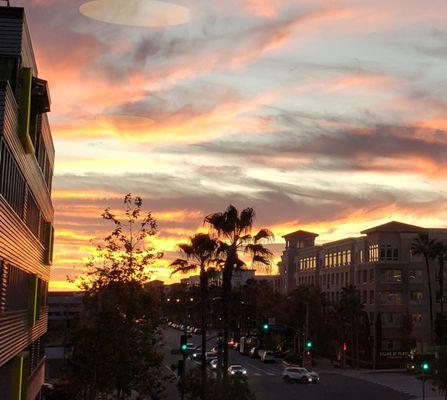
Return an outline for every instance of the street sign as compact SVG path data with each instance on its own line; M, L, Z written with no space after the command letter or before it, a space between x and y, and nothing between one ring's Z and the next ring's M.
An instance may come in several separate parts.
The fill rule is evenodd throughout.
M183 353L184 352L180 349L172 349L171 351L171 355L182 355Z

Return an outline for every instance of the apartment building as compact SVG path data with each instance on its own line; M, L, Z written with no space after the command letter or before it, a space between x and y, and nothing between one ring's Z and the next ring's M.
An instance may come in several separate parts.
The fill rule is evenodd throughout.
M54 159L54 149L46 113L51 109L47 82L39 77L25 15L23 8L5 6L0 8L0 399L5 400L39 399L45 371L44 344L43 337L47 329L47 294L53 243L53 208L51 200L51 187Z
M370 322L372 337L377 337L376 328L380 326L380 343L376 343L378 352L396 352L408 350L409 340L421 351L427 348L430 335L430 319L429 315L427 275L424 260L421 256L413 256L410 250L412 244L420 233L427 232L431 238L447 242L447 229L433 229L410 225L398 222L392 222L361 231L362 236L348 238L320 245L296 246L294 261L281 271L286 281L289 270L293 269L294 279L290 283L295 287L302 284L314 284L321 288L327 304L335 304L340 300L343 287L353 285L358 289ZM431 275L435 312L438 307L436 291L438 287L436 279L437 267L436 260L431 260ZM408 332L408 325L413 329Z
M286 247L282 254L281 261L278 265L278 268L281 279L280 286L280 292L284 294L290 293L296 286L296 274L297 270L296 265L296 260L299 253L304 250L302 249L314 247L316 238L318 237L318 234L304 231L303 230L299 230L283 236L286 243Z

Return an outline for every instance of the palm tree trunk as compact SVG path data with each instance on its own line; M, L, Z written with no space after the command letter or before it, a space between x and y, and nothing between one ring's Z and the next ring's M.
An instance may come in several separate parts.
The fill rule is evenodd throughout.
M206 396L206 392L207 384L206 386L207 377L206 354L206 336L207 330L206 317L208 294L208 282L206 272L203 267L201 270L200 277L201 304L201 349L202 353L201 362L201 371L202 381L201 390L202 400L205 400Z
M444 254L441 254L439 258L439 279L440 299L440 306L441 318L443 318L444 312L444 302L443 297L444 277Z
M429 262L428 255L424 255L426 267L427 279L428 284L429 300L430 323L430 344L432 344L433 340L433 307L432 294L431 279Z
M233 268L233 264L232 257L229 257L226 262L223 273L223 316L222 314L224 327L223 332L223 380L225 385L228 379L229 355L229 350L228 345L229 337L230 315L231 291L231 283Z
M354 316L354 326L355 344L355 348L356 364L356 368L358 369L360 365L359 354L359 336L358 321L358 317L356 316Z

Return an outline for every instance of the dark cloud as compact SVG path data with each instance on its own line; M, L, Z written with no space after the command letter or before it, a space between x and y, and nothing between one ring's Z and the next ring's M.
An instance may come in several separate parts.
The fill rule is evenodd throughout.
M192 151L214 154L226 155L230 157L243 158L255 163L270 164L275 168L275 160L285 158L296 161L295 168L304 163L308 168L335 170L367 170L400 171L401 167L408 170L408 162L412 160L424 160L438 166L441 171L447 164L447 133L440 130L434 130L412 126L372 125L365 125L358 127L341 127L340 121L336 119L327 119L325 124L316 123L310 126L307 118L288 113L280 116L281 124L289 126L289 130L264 135L260 138L247 136L243 139L234 138L191 145ZM387 161L394 159L395 163L391 164ZM415 164L415 170L419 167Z
M434 191L414 191L411 187L407 190L393 188L385 185L368 185L356 184L354 188L348 185L341 187L339 182L315 181L311 185L303 183L282 183L259 179L255 179L225 168L220 171L216 167L214 171L190 176L176 177L163 174L125 174L119 177L100 174L76 175L66 175L58 176L55 183L58 190L102 190L117 193L116 197L100 198L93 200L83 200L78 198L57 200L60 204L69 209L71 204L75 207L83 204L96 206L100 209L109 206L119 207L121 203L121 195L130 192L141 195L147 208L153 210L155 217L158 212L178 210L200 211L200 213L179 224L174 219L164 226L197 229L201 224L203 216L215 211L222 210L231 203L240 208L249 206L254 207L257 212L259 224L268 226L295 221L302 223L313 223L347 218L353 213L363 212L367 214L383 209L384 214L390 208L419 213L430 212L441 207L446 201L445 194ZM203 181L215 181L216 186L210 188ZM225 187L244 187L244 192ZM215 189L218 184L221 190Z

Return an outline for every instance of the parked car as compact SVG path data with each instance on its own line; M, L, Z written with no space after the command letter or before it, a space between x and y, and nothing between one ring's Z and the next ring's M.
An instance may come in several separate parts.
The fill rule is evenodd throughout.
M196 328L195 330L194 328L194 334L199 335L203 334L202 333L201 329L200 328Z
M212 359L210 363L210 367L213 369L217 369L218 362L217 358L213 358L215 359Z
M296 381L303 383L312 383L312 379L313 379L311 375L307 369L302 367L289 367L284 369L283 374L283 379L285 382L289 382Z
M258 353L260 358L262 362L266 363L267 362L275 362L276 360L275 356L273 351L265 350L259 350Z
M250 349L249 354L248 352L249 357L254 358L259 358L258 349L255 347L254 347Z
M211 352L206 352L206 360L207 362L211 362L213 359L217 359L217 353Z
M228 369L228 374L229 372L230 376L246 376L247 374L247 370L241 365L231 365Z

